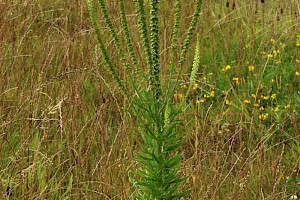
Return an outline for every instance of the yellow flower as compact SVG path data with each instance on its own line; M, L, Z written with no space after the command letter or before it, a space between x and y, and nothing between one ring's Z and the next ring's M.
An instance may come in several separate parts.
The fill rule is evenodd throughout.
M272 38L270 41L274 44L275 43L275 39Z
M230 65L225 65L227 66L223 67L222 71L224 72L228 71L231 67Z
M255 99L256 97L256 95L255 94L251 94L251 97Z
M296 45L298 47L300 47L300 42L297 42Z
M253 72L255 68L252 64L251 66L248 67L249 71L249 72Z
M273 55L272 54L268 54L267 57L269 58L273 58Z
M257 107L261 106L257 103L256 103L252 106Z
M276 61L277 66L278 65L281 64L281 61Z
M290 104L289 104L284 107L286 109L290 108Z
M264 113L266 114L260 114L259 117L260 120L266 120L268 117L268 113Z
M300 72L296 71L295 74L296 76L300 76Z
M273 100L276 98L276 94L272 94L271 97L272 101Z
M281 52L279 50L273 50L274 59L275 57L276 59L277 55Z
M204 103L205 101L205 99L198 99L197 101L196 99L196 104Z
M269 98L269 96L264 96L262 97L264 100L268 100Z
M265 110L266 109L262 106L258 109L261 111Z
M237 77L235 77L231 80L235 81L236 85L240 84L239 83L239 78Z
M260 53L260 54L265 55L267 53L263 51L261 52Z
M227 99L226 98L225 104L227 105L231 105L231 102Z
M212 97L212 99L215 95L214 91L213 91L211 92L210 93L210 97Z
M274 107L276 108L272 108L270 109L274 112L278 112L279 110L279 106Z
M271 83L274 83L276 81L273 79L272 78Z
M194 83L192 89L195 90L198 88L198 84L196 83Z
M295 59L296 63L300 63L300 59L296 59L296 61Z
M245 104L249 104L250 102L251 101L247 99L242 102Z
M183 89L187 89L187 85L185 84L183 84L182 87Z

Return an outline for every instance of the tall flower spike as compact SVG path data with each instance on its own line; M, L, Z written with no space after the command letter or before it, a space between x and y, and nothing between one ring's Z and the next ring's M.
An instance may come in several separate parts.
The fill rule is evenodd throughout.
M104 20L109 29L115 45L116 46L118 55L121 57L121 61L123 65L125 68L129 68L129 66L126 60L125 56L123 52L124 52L121 46L119 38L116 31L115 32L115 28L114 28L110 18L105 4L103 0L98 0L98 2L100 6L102 12L104 16Z
M176 52L176 47L178 39L178 32L180 24L181 10L181 0L176 0L175 6L174 19L174 23L172 35L171 46L171 64L174 65L175 54Z
M198 36L197 37L197 42L194 58L192 69L190 77L190 84L185 96L186 101L187 99L189 94L192 89L193 85L195 84L196 76L197 73L199 69L200 63L200 40Z
M147 23L144 5L144 1L142 0L135 0L136 10L137 10L138 24L139 31L142 42L142 44L146 58L147 64L150 66L152 66L152 61L150 48L150 44L148 36ZM151 73L153 74L154 73L150 71L150 73ZM150 69L151 71L151 68Z
M198 22L198 21L200 14L202 2L202 0L197 0L196 4L196 8L194 14L193 13L193 18L190 24L188 31L187 36L184 42L183 48L180 55L179 65L182 66L183 62L184 63L186 59L187 50L188 52L191 42L192 36Z
M91 22L96 34L100 47L102 54L102 55L109 70L112 75L118 86L121 90L123 94L127 99L128 97L123 81L120 78L120 76L116 70L114 69L116 68L111 61L111 60L108 54L105 46L103 42L98 23L97 23L95 15L95 11L94 6L92 0L87 0L88 8Z
M134 51L131 38L130 37L128 25L126 18L125 10L124 5L124 0L120 0L120 7L121 21L122 27L125 37L125 39L129 53L133 64L135 67L138 63L137 58Z
M151 44L151 48L152 66L150 66L150 72L153 72L152 74L150 73L150 76L154 76L150 78L150 82L151 80L153 81L151 84L153 88L152 88L155 94L157 100L159 98L161 94L161 90L160 77L159 78L160 73L160 69L159 62L160 64L159 51L159 35L158 16L158 0L150 0L150 32Z

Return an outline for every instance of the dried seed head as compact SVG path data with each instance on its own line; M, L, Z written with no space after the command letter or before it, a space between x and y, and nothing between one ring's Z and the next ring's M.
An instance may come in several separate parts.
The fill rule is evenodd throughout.
M233 2L232 7L233 11L234 10L236 6L235 2Z

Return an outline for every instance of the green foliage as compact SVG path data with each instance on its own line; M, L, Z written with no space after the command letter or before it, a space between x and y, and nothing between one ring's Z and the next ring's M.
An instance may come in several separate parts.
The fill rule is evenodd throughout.
M181 182L186 179L178 177L179 169L182 158L178 151L182 144L181 139L184 134L176 132L176 127L178 123L176 116L181 112L173 108L170 104L170 100L168 99L160 104L157 104L155 99L147 94L147 92L143 92L138 95L144 100L136 103L138 113L136 113L140 125L142 129L141 134L143 140L140 152L136 158L139 164L138 165L137 184L139 189L138 192L138 199L178 199L186 194L188 191L179 192Z
M88 0L88 5L92 24L95 30L103 56L109 69L120 88L126 96L128 100L133 107L134 113L138 120L139 125L141 129L141 136L144 142L140 145L141 151L136 157L139 166L136 184L138 190L137 195L137 199L164 199L168 200L181 198L188 194L188 191L180 191L182 182L186 178L179 178L180 164L182 160L182 155L178 152L182 145L182 141L183 134L179 134L176 130L177 121L176 117L180 111L174 110L171 104L172 90L164 85L167 94L163 95L160 77L160 49L158 16L159 10L159 2L156 0L149 0L150 16L150 28L148 33L147 23L144 0L136 0L135 2L139 31L143 49L149 69L149 74L147 74L149 79L150 93L137 87L138 83L129 83L137 94L137 98L130 97L125 91L125 87L114 67L101 38L101 34L96 21L94 8L92 2ZM126 62L121 48L120 41L112 24L107 10L103 0L97 0L104 16L104 20L109 29L119 55L124 66L126 69ZM124 6L124 1L120 1L120 6L121 24L131 59L134 64L138 63L133 49L126 18ZM181 1L176 1L174 14L175 18L171 48L171 61L174 65L174 55L176 50L176 46L179 27L181 8ZM182 59L185 59L189 44L197 23L200 11L201 1L197 1L196 10L193 17L182 52ZM195 82L196 74L198 70L200 62L200 45L198 39L193 67L191 74L191 82ZM182 64L181 60L178 65ZM190 87L187 96L191 89Z

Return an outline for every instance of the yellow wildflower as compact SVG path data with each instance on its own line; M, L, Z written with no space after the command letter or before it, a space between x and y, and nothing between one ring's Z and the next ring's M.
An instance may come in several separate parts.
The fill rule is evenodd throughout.
M204 103L205 101L205 99L198 99L196 102L196 104Z
M273 55L272 54L268 54L267 57L269 58L273 58Z
M196 83L194 83L192 89L195 90L198 88L198 84Z
M268 100L269 98L269 96L263 96L261 97L265 100Z
M256 95L255 94L251 94L251 97L255 99L256 97Z
M276 108L272 108L270 109L274 112L278 112L279 110L279 106L274 107Z
M187 85L185 84L183 84L182 87L183 89L187 89Z
M273 100L276 98L276 94L272 94L271 97L272 101Z
M296 61L295 59L296 63L300 63L300 59L296 59Z
M239 83L239 78L237 77L235 77L231 80L235 81L236 85L240 84Z
M251 66L248 67L249 71L249 72L253 72L255 68L252 64Z
M246 99L242 102L245 104L249 104L250 102L250 100Z
M223 67L222 71L224 72L228 71L231 67L230 65L225 65L227 66Z
M260 104L261 100L259 99L258 98L257 103Z
M264 113L266 114L260 114L259 117L260 120L266 120L268 117L268 113Z
M275 39L272 38L270 41L274 44L275 43Z
M257 107L261 106L257 103L256 103L252 106Z
M296 71L295 74L296 76L300 76L300 72Z
M214 91L213 91L211 92L210 93L210 97L212 97L212 99L215 95Z
M258 109L261 111L265 110L266 109L262 106Z
M288 104L283 108L287 109L290 108L290 104Z
M280 52L279 50L273 50L273 55L275 59Z
M227 105L231 105L231 102L227 99L226 98L225 104Z

